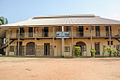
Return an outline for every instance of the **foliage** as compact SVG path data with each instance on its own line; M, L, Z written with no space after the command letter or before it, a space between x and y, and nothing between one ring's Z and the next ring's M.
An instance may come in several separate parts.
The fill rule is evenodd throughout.
M5 18L5 24L8 24L8 20L9 19Z
M95 55L96 50L95 49L91 49L90 52L91 52L91 56L94 57Z
M109 56L111 56L112 52L112 48L110 47L108 47L107 50L109 52Z
M0 18L0 25L4 24L8 24L8 22L7 18L1 17Z
M107 49L105 46L103 49L103 55L104 57L104 53L108 50Z
M76 56L80 56L79 55L81 52L81 47L77 46L74 48L74 52Z
M116 50L118 49L113 49L113 53L115 57L116 56L118 51Z

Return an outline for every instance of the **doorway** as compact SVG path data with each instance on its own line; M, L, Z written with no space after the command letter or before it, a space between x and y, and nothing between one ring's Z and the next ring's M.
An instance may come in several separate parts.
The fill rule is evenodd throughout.
M49 56L50 54L50 43L44 43L44 56Z
M106 31L106 35L107 37L112 35L112 31L111 26L105 26ZM110 31L109 29L110 27Z
M22 48L22 42L17 42L16 51L16 55L19 56L23 56L23 48L22 50L23 46ZM18 44L19 46L19 55L18 52Z
M100 36L100 26L95 26L96 32L96 36Z
M24 36L24 28L20 28L20 37L23 38Z
M83 37L84 33L84 29L83 26L79 26L78 33L79 31L79 36L82 37Z
M26 55L35 55L35 43L33 42L29 42L28 44L27 42L26 49Z
M29 27L29 37L33 37L33 27Z
M96 52L95 55L100 55L100 42L96 42L95 44L95 48Z
M77 47L78 45L81 49L80 57L81 56L83 56L83 54L86 50L86 44L84 42L80 41L81 42L77 42L76 45Z
M48 27L44 27L43 31L43 35L44 37L48 37L48 33L49 31Z

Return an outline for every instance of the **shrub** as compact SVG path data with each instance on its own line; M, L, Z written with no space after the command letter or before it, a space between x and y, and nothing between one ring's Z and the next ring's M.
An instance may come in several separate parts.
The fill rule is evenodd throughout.
M117 50L115 49L113 49L113 53L115 57L117 54Z
M110 57L112 53L112 48L110 47L108 47L107 50L109 54Z
M80 56L79 55L81 52L81 47L77 46L74 48L74 52L76 56Z
M103 49L103 57L107 49L105 46Z
M90 52L91 52L91 56L94 57L95 55L96 50L95 49L91 49Z

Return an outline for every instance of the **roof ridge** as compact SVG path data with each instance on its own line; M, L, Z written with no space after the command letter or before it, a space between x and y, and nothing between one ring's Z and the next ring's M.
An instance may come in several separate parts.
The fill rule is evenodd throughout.
M93 14L76 14L74 15L59 15L47 16L37 16L32 18L32 19L36 19L47 18L64 18L77 17L95 17L95 15Z

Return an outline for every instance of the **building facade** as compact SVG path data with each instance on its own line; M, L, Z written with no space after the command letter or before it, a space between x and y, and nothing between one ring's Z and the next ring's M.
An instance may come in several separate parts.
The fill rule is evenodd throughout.
M5 31L6 44L4 44L4 46L5 52L7 56L60 56L73 57L74 55L74 47L76 46L80 46L82 51L83 52L79 55L82 56L91 56L90 50L92 48L96 50L95 56L108 56L110 54L106 53L103 55L103 51L104 47L111 47L119 50L120 48L120 21L113 20L109 19L102 18L98 16L92 15L63 15L59 16L45 16L37 17L16 23L8 24L0 26L1 29Z

